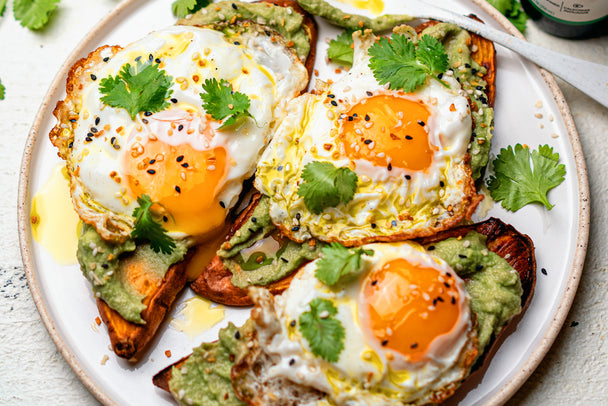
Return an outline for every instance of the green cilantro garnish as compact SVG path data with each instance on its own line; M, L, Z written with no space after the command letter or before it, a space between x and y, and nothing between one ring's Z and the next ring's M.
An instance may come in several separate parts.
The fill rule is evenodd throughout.
M361 271L362 265L361 256L364 254L369 256L374 254L373 250L366 250L361 248L357 249L349 249L337 242L333 242L328 246L322 248L323 257L317 263L317 267L315 275L317 279L330 286L335 284L341 279L355 275Z
M184 18L188 15L196 12L202 8L210 4L210 0L177 0L172 3L171 8L174 15L178 18Z
M352 35L354 31L350 30L346 30L336 38L330 41L327 53L328 58L333 62L346 66L352 66L354 52L353 47L353 40Z
M2 83L0 79L0 100L4 100L5 96L5 88Z
M487 0L490 4L503 14L514 24L517 29L523 33L525 30L527 18L527 15L523 9L521 3L517 0Z
M223 79L219 82L214 78L212 79L206 79L202 89L207 93L200 93L205 110L216 120L222 120L228 117L219 128L220 130L240 123L247 117L253 117L248 110L250 106L250 100L248 96L242 93L233 91L229 82Z
M407 92L412 92L427 81L427 75L445 85L437 76L448 69L448 56L441 42L429 35L423 35L416 45L404 34L393 35L390 39L382 37L369 48L370 61L369 66L372 70L377 81L381 84L389 84L389 88L393 90L401 89Z
M168 236L166 231L159 222L155 221L150 210L155 203L151 200L149 196L144 194L138 197L137 201L140 207L135 208L132 215L135 219L135 226L130 236L134 239L150 241L150 246L154 252L161 252L165 254L170 254L176 247L174 240Z
M172 83L173 78L165 73L165 71L159 69L158 64L150 63L142 63L138 62L137 67L133 67L128 63L124 65L118 75L114 77L110 76L101 80L100 85L100 92L105 95L100 100L108 106L126 109L133 120L139 112L156 112L166 109L169 105L168 99L173 92L170 88Z
M2 17L4 13L7 1L8 0L0 0L0 17Z
M529 203L538 202L544 204L549 211L553 206L549 203L547 195L549 191L563 182L566 173L565 164L559 164L559 153L553 153L553 148L548 145L539 146L538 150L530 151L529 147L517 144L513 150L512 146L501 149L500 153L493 162L495 176L491 176L487 183L492 198L497 201L501 201L502 206L507 210L516 211Z
M298 191L298 195L304 197L304 201L307 208L315 214L320 214L326 207L335 207L341 202L345 204L352 200L356 187L358 179L357 175L347 167L337 168L330 162L313 161L307 164L304 169L301 176L304 182L299 185Z
M20 21L21 25L33 30L37 30L40 29L47 24L50 16L56 8L60 0L14 0L13 7L13 13L16 20Z
M299 322L299 327L300 331L309 344L314 355L322 358L330 362L336 362L339 358L340 353L344 347L343 340L344 342L345 331L340 321L333 317L338 311L331 301L326 299L316 298L310 304L311 310L300 315Z

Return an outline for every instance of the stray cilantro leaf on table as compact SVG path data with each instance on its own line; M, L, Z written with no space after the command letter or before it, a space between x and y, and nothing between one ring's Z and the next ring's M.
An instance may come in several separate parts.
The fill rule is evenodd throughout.
M448 56L442 44L434 37L427 35L423 35L416 46L407 36L401 34L393 35L390 39L382 37L369 48L370 61L369 66L372 70L375 78L381 84L389 84L389 88L393 90L403 90L408 93L423 85L429 76L445 85L437 76L448 69Z
M331 40L327 52L327 57L333 62L345 66L352 66L354 53L353 46L353 40L352 35L354 31L350 30L346 30L336 38Z
M2 83L0 79L0 100L4 100L5 96L5 88Z
M155 203L145 194L138 197L137 200L139 207L135 208L132 215L135 219L135 226L131 234L132 239L149 241L151 249L155 252L161 252L165 254L171 254L176 247L174 240L170 237L160 223L155 220L151 212L151 208Z
M322 248L323 257L317 261L317 268L315 274L316 278L329 286L332 286L345 277L357 275L362 269L362 265L361 256L364 254L369 256L373 254L373 250L366 250L361 248L355 249L349 249L337 242L333 242L328 246Z
M60 0L14 0L13 7L13 13L16 20L23 26L33 30L37 30L42 28L48 23L50 15L54 12Z
M188 15L196 12L202 8L210 4L210 0L177 0L172 3L171 8L174 15L178 18L184 18Z
M250 100L248 96L242 93L233 91L229 82L223 79L218 82L215 78L211 79L206 79L203 87L204 93L199 93L203 101L203 106L208 114L211 114L212 118L216 120L222 120L227 118L219 128L221 130L236 124L240 124L246 117L253 117L248 110L250 106Z
M334 362L338 361L340 353L344 347L343 340L344 342L345 331L340 321L332 317L337 313L337 309L331 301L326 299L317 298L310 302L310 311L301 314L299 321L299 328L302 334L309 344L314 355L322 358L330 362Z
M304 197L304 201L307 208L315 214L320 214L325 208L338 206L341 202L345 204L353 199L358 179L356 173L345 167L341 168L337 168L330 162L313 161L307 164L304 169L301 176L304 182L299 185L298 191L298 195Z
M100 85L100 92L105 95L100 100L107 105L113 107L126 109L132 119L135 119L136 115L141 112L157 112L166 109L169 105L168 99L172 93L171 87L173 78L165 73L165 71L159 69L158 64L150 63L138 63L136 67L133 67L128 63L124 65L118 75L114 77L110 76L101 80Z
M528 204L535 202L542 203L549 210L554 206L548 201L547 193L563 182L566 173L565 164L559 164L559 154L553 152L553 148L547 145L539 146L538 150L530 151L529 147L518 144L513 147L503 148L493 163L495 175L490 177L487 183L492 198L497 201L501 201L502 206L507 210L516 211Z

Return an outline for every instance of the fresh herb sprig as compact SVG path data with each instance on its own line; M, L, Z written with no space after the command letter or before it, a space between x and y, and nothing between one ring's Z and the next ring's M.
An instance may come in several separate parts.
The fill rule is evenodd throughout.
M349 249L337 242L333 242L328 246L322 248L322 258L317 261L317 268L315 272L316 278L327 285L332 286L342 280L358 275L362 270L362 255L372 256L374 251L361 248L355 249Z
M387 38L383 37L369 48L370 61L369 66L372 70L375 78L381 84L389 84L389 88L393 90L403 90L408 93L413 91L424 84L429 77L447 86L438 76L446 71L448 67L448 56L442 43L431 35L423 35L416 44L404 34L397 34Z
M5 88L2 83L0 79L0 100L4 100L5 96Z
M188 15L194 13L210 4L210 0L176 0L171 4L172 13L178 18L184 18Z
M344 347L344 342L345 330L340 321L334 317L337 313L337 309L330 300L317 298L309 303L311 310L301 314L299 318L299 327L300 331L309 344L314 355L330 362L337 362L340 354Z
M354 52L353 47L353 40L352 35L354 31L350 30L346 30L330 41L327 53L328 58L333 62L341 65L350 67L353 63Z
M358 179L356 173L346 167L338 168L329 162L314 161L309 163L305 166L301 176L304 181L299 186L298 191L298 195L303 197L306 207L315 214L320 214L325 208L334 207L341 203L345 204L353 199Z
M112 107L123 108L127 111L132 119L135 119L136 115L141 112L157 112L165 109L169 106L169 102L167 101L173 92L170 88L172 84L173 78L160 69L158 64L154 63L144 63L138 62L135 67L127 63L122 67L118 75L114 77L110 76L101 80L100 85L100 92L104 95L100 100L105 104Z
M548 200L547 193L565 180L566 169L564 164L559 164L559 154L553 152L553 148L548 145L539 146L538 150L530 151L529 147L518 144L514 147L502 148L497 158L493 162L493 166L495 175L490 177L487 183L492 198L497 201L501 201L501 205L507 210L516 211L528 204L536 202L541 203L549 210L554 207Z
M204 93L199 93L203 101L203 106L207 113L211 114L212 118L216 120L221 120L226 119L219 128L221 130L235 125L239 125L246 117L254 117L249 113L250 101L248 96L242 93L233 91L229 82L223 79L218 82L215 78L211 79L206 79L203 87Z
M50 17L57 7L60 0L14 0L13 5L13 13L16 20L20 22L21 25L32 30L38 30L44 27L48 22ZM0 16L2 15L6 4L6 0L0 0Z
M176 247L175 241L170 237L160 223L155 220L151 211L152 206L155 204L148 195L145 194L138 197L137 200L139 207L135 208L132 215L135 219L135 225L131 235L132 239L139 240L149 241L151 249L156 253L161 252L165 254L171 254Z

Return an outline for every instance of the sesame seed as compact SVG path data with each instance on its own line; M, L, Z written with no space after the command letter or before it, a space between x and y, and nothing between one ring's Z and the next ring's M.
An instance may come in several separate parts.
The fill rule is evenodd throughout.
M483 265L479 264L477 266L476 264L476 269L477 271L481 271L484 267Z
M442 189L445 185L443 181L440 181L440 187L442 187Z
M171 98L170 100L172 103L176 103L179 101L175 98Z
M371 223L371 228L374 229L377 227L376 223Z
M103 62L108 62L110 58L109 57L105 57L104 59L103 57Z
M390 162L387 167L387 170L390 171L392 170L392 165Z
M465 255L461 254L457 255L461 258L465 259L468 257Z
M426 248L428 249L426 250L430 251L435 250L435 246L432 245Z
M286 258L282 257L280 258L284 263L288 263L289 262Z
M145 124L148 124L150 122L148 120L144 118L143 120L142 118L142 122Z
M109 267L110 266L106 263L104 263L100 266L104 269L108 269Z
M388 344L388 340L383 340L381 343L382 346L386 346Z
M180 124L178 127L178 131L182 131L184 127L184 126Z
M378 282L378 280L373 280L371 283L372 286L375 286Z
M292 320L290 323L290 325L291 327L295 327L296 323L296 320Z
M295 226L293 227L292 227L291 231L295 232L299 231L300 227L299 226Z
M373 93L370 91L366 91L367 96L371 97L372 95L373 97Z
M153 55L151 54L149 54L148 58L151 63L154 59Z
M231 7L236 10L239 8L235 5L237 4L232 3L231 6Z
M364 118L366 120L364 121L369 121L370 119L370 117L367 113Z
M451 299L451 303L453 304L456 304L455 296L454 298L452 295Z
M413 349L417 348L418 347L418 343L412 343L410 347Z
M138 62L141 60L141 56L139 56L135 58L135 61Z
M184 157L185 156L181 155L177 157L176 160L177 162L181 162L184 158Z
M176 185L175 188L175 189L177 193L181 193L181 189L180 187Z
M90 130L92 133L96 133L98 132L97 128L93 127L92 126Z
M156 58L155 61L157 64L160 64L161 62L160 58Z
M119 144L113 144L113 148L116 150L120 150L120 148L121 148Z
M336 101L334 100L332 100L331 103L333 106L337 106L338 105Z
M92 74L90 76L93 81L97 80L97 79L96 75Z
M235 334L235 338L238 339L240 339L241 335L239 331L238 330Z
M411 176L409 175L405 175L405 177L407 180L411 180Z
M157 172L153 169L149 169L148 168L147 173L152 175L156 173Z
M95 120L95 124L96 126L99 125L100 121L100 117L97 117Z
M185 162L186 163L181 164L182 167L186 168L190 165L189 164Z
M335 98L335 95L334 94L328 94L327 98L328 97L329 98L333 98L331 99Z
M425 122L421 120L418 120L417 123L421 126L425 126Z
M407 134L405 138L408 140L412 140L414 138L412 136L408 135Z
M543 275L547 275L547 270L545 268L541 268L541 272Z
M353 121L354 119L354 117L350 116L348 116L348 121Z
M367 145L369 145L372 141L373 140L367 139L363 142Z
M293 357L291 360L290 358L289 365L292 366L295 364L295 360Z
M154 159L150 159L149 161L149 165L150 163L151 165L155 163L157 161Z
M226 207L224 202L222 201L219 202L219 203L222 208L225 208Z
M436 301L443 302L444 302L444 299L442 297L438 296L436 299L438 300Z
M391 223L392 226L395 227L397 226L397 222L396 220L392 220Z

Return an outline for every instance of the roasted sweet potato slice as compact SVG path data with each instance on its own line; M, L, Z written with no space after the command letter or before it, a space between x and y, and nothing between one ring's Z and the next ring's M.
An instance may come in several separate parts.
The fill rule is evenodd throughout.
M184 260L170 267L162 279L153 273L146 271L141 264L131 261L122 266L125 278L137 291L145 296L143 303L147 306L141 315L145 323L141 325L127 321L117 312L111 308L101 299L97 300L98 309L103 320L107 327L112 347L117 355L127 359L132 362L136 362L138 357L153 338L159 326L178 294L186 284L185 266L190 256L189 254Z
M169 382L172 377L172 367L181 368L188 358L188 356L181 358L181 359L175 363L168 366L156 374L153 378L153 384L158 387L168 392L170 391Z

